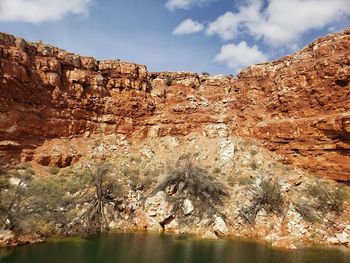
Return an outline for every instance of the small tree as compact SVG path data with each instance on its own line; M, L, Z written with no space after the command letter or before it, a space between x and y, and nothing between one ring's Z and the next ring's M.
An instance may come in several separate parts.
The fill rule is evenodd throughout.
M88 168L91 178L91 182L94 190L94 194L90 200L88 200L89 206L85 213L82 216L86 223L90 231L98 230L102 233L106 229L108 229L108 222L107 217L105 211L107 204L113 204L114 206L120 203L120 197L122 196L123 190L109 174L111 170L111 166L103 163L99 163L95 168Z
M8 184L6 188L1 190L0 195L0 220L1 224L5 229L12 230L18 232L20 231L19 223L23 217L26 212L21 205L25 199L26 195L26 190L23 185L22 180L16 185L12 185Z

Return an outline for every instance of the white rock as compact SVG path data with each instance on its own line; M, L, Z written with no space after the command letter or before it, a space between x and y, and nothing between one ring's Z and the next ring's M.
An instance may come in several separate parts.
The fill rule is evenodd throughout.
M221 217L216 217L214 223L213 229L217 234L222 235L227 235L229 231L225 222Z
M202 235L203 240L204 239L218 239L218 238L212 231L208 230Z
M27 185L24 183L23 183L21 179L13 177L12 176L9 180L9 182L11 185L18 186L25 188Z
M268 222L266 222L267 218L267 211L266 213L265 209L261 209L261 211L260 209L256 216L256 225L264 225Z
M12 231L8 230L0 230L0 240L5 240L3 241L9 240L15 237L14 233Z
M220 158L223 163L226 163L230 161L234 156L235 151L235 147L232 141L228 139L221 139L220 142Z
M339 240L335 237L331 237L327 239L327 243L328 242L331 244L339 244Z
M339 242L339 243L344 244L346 244L350 242L349 240L344 233L338 233L337 232L336 237Z
M117 229L118 227L118 226L117 222L113 220L113 222L112 220L109 224L109 228L112 229Z
M192 213L194 209L194 207L192 203L189 199L185 199L183 203L183 208L182 206L185 215L188 215Z
M148 216L157 218L158 222L162 222L166 219L170 217L171 217L172 206L166 201L166 195L164 191L159 191L153 196L146 199L145 204L145 209L148 215Z
M228 132L228 128L226 124L213 124L206 126L204 130L205 135L210 138L227 138L229 133Z
M166 137L165 139L167 143L170 147L175 148L179 146L180 144L179 140L175 137Z
M147 147L144 148L139 151L145 156L145 157L149 159L153 157L154 155L154 153L152 149Z
M292 225L296 225L296 222L292 221L290 221L289 224Z

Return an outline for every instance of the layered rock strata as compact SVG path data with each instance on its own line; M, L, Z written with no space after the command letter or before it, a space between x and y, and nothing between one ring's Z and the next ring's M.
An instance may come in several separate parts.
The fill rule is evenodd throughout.
M208 136L224 136L228 133L258 139L269 149L284 156L286 162L303 168L311 172L344 181L350 181L350 30L341 33L329 35L313 42L300 51L272 62L252 66L245 69L236 77L206 75L182 72L168 72L156 73L148 72L145 66L119 61L99 61L90 57L79 56L41 42L31 43L4 33L0 35L0 157L10 162L29 161L34 160L43 165L67 166L80 159L80 150L55 158L38 156L36 149L44 143L65 138L84 138L89 139L102 135L123 134L131 141L145 140L156 137L171 136L184 136L194 132L202 132ZM216 134L211 133L213 126Z

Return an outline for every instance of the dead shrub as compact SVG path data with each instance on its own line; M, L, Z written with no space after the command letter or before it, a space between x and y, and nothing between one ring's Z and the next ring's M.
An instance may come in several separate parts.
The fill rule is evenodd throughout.
M239 213L241 218L242 218L247 222L251 224L255 224L255 220L258 212L263 209L268 213L274 213L280 215L283 211L284 204L284 200L281 192L281 188L280 184L276 181L272 180L269 178L264 178L261 182L258 187L253 187L252 191L253 195L253 199L251 201L251 205L247 207L241 208Z
M171 86L173 83L173 77L169 75L167 76L166 77L165 83L167 86Z
M296 211L307 221L313 223L319 220L319 218L313 206L309 204L309 202L305 200L300 199L294 204L295 206Z
M187 156L188 157L180 158L175 167L170 168L168 173L164 179L156 188L154 192L161 191L166 191L170 201L174 203L176 209L180 209L182 202L186 197L195 203L195 207L198 213L204 211L210 214L216 212L215 205L218 204L222 204L222 199L226 194L226 188L213 177L209 175L207 170L194 164L191 157Z
M313 198L313 207L321 212L333 212L338 215L342 213L344 208L345 203L348 198L348 194L345 188L341 186L335 186L325 182L320 181L316 181L315 183L307 186L306 190L306 194Z

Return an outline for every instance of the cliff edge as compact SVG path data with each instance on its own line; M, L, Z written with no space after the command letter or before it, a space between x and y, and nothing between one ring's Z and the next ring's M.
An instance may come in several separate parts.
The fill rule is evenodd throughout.
M0 34L0 158L12 163L33 161L46 166L66 167L79 160L84 154L84 141L102 135L120 134L135 142L166 136L181 137L197 132L202 132L208 135L213 127L220 132L221 128L229 134L258 140L271 150L285 157L283 161L311 172L341 181L350 181L350 29L340 33L328 35L313 42L298 52L272 62L252 66L245 69L236 77L214 76L183 72L166 72L158 73L148 72L146 66L113 60L99 61L91 57L79 56L41 42L31 43L4 33ZM80 139L80 145L70 150L57 148L60 139L65 140ZM53 144L51 148L44 149L44 144Z

